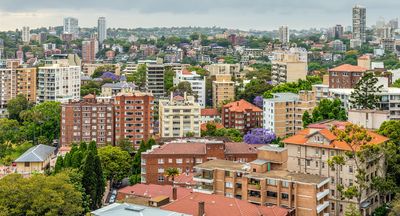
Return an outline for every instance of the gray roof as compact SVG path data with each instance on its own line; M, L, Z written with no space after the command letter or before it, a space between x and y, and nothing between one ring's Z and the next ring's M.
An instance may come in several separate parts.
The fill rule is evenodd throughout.
M255 160L250 162L251 164L262 165L268 163L269 161L261 159L257 159Z
M17 162L42 162L46 160L51 154L53 154L56 148L46 145L40 144L36 146L34 146L29 149L18 158L14 161Z
M124 203L114 203L112 204L97 210L90 212L95 216L191 216L186 214L171 211L163 210L156 208L139 205L136 205Z
M129 82L119 82L117 83L107 83L102 86L103 87L116 89L131 88L135 89L136 87L137 86L133 83Z
M266 99L264 100L267 102L271 102L271 101L275 102L290 101L297 101L299 98L300 97L296 94L288 92L284 93L272 93L273 97L274 98Z
M257 148L260 150L265 150L270 151L281 152L286 150L286 148L280 147L276 145L264 145L260 147Z

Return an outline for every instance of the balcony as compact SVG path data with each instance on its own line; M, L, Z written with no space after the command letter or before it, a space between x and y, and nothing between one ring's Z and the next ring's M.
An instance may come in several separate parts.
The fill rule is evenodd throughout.
M324 213L323 216L330 216L330 213Z
M261 203L261 197L255 196L249 196L248 198L248 202Z
M329 205L329 201L325 201L323 204L319 204L317 207L317 214L318 214L328 207Z
M198 185L193 188L193 192L196 192L208 194L213 194L214 191L213 186L207 185Z
M328 194L329 196L329 189L325 189L324 191L317 193L317 199L318 201L327 196Z
M214 182L213 176L211 175L204 175L200 173L201 174L197 174L193 176L193 180L197 182L212 183Z
M255 190L261 190L261 185L259 184L248 184L248 189Z

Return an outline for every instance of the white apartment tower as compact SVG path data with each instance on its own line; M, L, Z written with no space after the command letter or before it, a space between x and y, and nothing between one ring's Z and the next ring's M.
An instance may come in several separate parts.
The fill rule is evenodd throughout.
M367 42L366 41L366 8L362 6L356 5L355 5L352 10L353 31L353 39L359 40L363 43Z
M79 30L78 19L76 18L71 17L68 17L64 18L63 32L67 34L74 34L72 35L77 36L79 32Z
M99 17L98 22L98 36L99 42L101 45L106 38L107 38L107 34L106 19L105 17Z
M280 42L285 44L288 43L289 43L290 38L290 34L288 26L281 26L279 29L279 38Z
M177 71L173 81L174 86L178 85L181 82L188 81L191 85L191 87L194 93L196 98L196 102L203 108L205 107L206 101L206 89L205 85L206 81L205 78L200 75L199 75L194 71L191 72L185 69L184 70L178 71Z
M22 41L25 43L29 43L30 41L30 28L28 26L24 26L22 29Z

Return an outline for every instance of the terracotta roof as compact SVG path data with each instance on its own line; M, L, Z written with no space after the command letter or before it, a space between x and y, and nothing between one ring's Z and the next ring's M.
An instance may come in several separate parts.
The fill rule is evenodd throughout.
M342 65L341 65L337 67L330 69L329 71L350 72L366 72L367 70L368 69L363 67L357 66L356 66L348 64L344 64Z
M184 97L183 97L179 95L175 96L174 95L173 100L181 101L184 100Z
M216 127L216 129L221 129L225 127L220 123L216 123L212 121L209 121L211 122L201 124L201 129L202 131L206 131L207 129L207 127L206 127L208 123L211 123L215 125Z
M83 99L92 99L96 98L96 96L92 94L87 94L89 95L84 96Z
M211 109L204 108L206 109L201 109L201 115L204 116L219 116L220 114L218 110L219 109L214 108L216 109L209 108Z
M229 103L223 106L223 108L227 108L232 112L243 112L247 110L250 110L254 112L262 112L262 110L258 107L250 103L243 99L241 99L241 100Z
M370 59L370 56L368 55L365 55L361 56L357 59L368 60Z
M142 197L151 198L162 196L168 196L171 200L173 199L172 190L173 187L171 185L167 185L145 184L135 184L137 185L129 186L125 187L119 190L118 189L118 194L123 193L121 194L130 195L134 195ZM190 194L192 190L190 189L185 188L181 187L177 187L177 197L178 199L186 196Z
M192 172L186 173L184 172L179 175L174 177L174 184L178 184L183 185L181 184L188 185L196 185L197 182L193 180L193 174Z
M262 215L271 216L285 216L288 214L288 210L284 208L276 206L269 207L265 206L260 206L249 203L247 201L241 200L235 198L231 198L225 197L221 195L212 195L200 193L193 193L189 195L164 206L161 209L179 212L196 216L198 215L198 203L202 201L205 202L205 214L208 216L258 216Z
M185 69L183 69L182 72L183 75L192 75L192 74L189 70Z
M256 145L243 143L235 142L227 142L229 143L225 143L225 154L240 154L253 153L257 153L257 148L261 146L260 145Z
M336 136L327 128L323 128L324 124L315 124L308 128L299 131L294 135L283 140L283 142L288 144L303 145L315 147L322 147L330 149L336 149L348 151L352 150L346 142L342 141L336 140ZM389 140L388 138L371 131L366 132L372 137L372 140L368 143L373 145L377 144L381 144ZM310 135L318 133L325 137L329 142L329 144L323 144L312 141L308 139L313 136ZM345 129L340 125L345 125L349 123L345 122L335 122L339 125L338 129Z

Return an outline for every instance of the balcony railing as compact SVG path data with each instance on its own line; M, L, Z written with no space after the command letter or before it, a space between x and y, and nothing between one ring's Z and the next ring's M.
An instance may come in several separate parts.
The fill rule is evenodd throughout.
M212 176L206 176L202 174L197 174L193 176L193 180L197 182L212 183L214 182L214 180Z
M329 196L329 189L325 189L324 191L317 193L317 199L318 201L327 196L328 194Z
M329 205L329 201L325 201L324 203L318 205L317 208L317 214L318 214L328 207Z
M208 194L213 194L214 190L213 186L205 185L197 185L193 188L193 192L196 192Z

